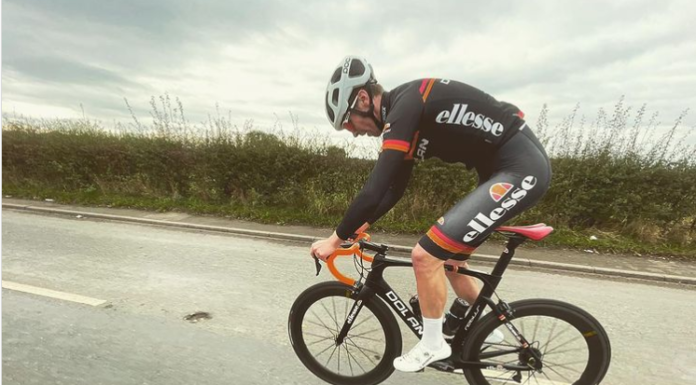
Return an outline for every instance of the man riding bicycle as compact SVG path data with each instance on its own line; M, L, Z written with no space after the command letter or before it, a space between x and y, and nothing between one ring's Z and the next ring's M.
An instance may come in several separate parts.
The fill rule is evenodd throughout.
M342 221L331 236L312 245L310 253L324 260L355 233L363 232L393 207L403 195L416 160L437 157L448 163L460 162L479 173L479 185L439 219L417 243L411 254L416 278L424 329L421 341L410 351L394 361L394 367L401 371L412 372L420 370L431 363L449 357L451 349L443 337L443 314L447 297L446 276L458 296L473 304L479 294L479 288L472 277L445 272L442 266L446 263L467 268L467 260L476 248L499 226L537 203L550 186L551 168L547 154L524 120L524 114L514 105L499 101L472 86L452 80L432 78L411 81L387 92L378 84L371 66L363 57L347 56L336 68L328 84L325 98L327 117L336 130L346 129L355 135L383 136L382 150L374 168L364 187L351 204Z

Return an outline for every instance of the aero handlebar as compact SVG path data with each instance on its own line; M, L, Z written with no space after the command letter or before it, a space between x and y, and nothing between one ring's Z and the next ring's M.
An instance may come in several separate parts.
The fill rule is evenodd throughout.
M374 258L363 253L360 241L364 240L369 242L370 238L370 235L366 233L361 233L349 242L342 245L327 258L327 265L330 272L337 280L350 286L355 285L355 280L344 275L339 271L335 265L336 258L343 256L356 255L368 262L372 262ZM315 260L317 271L317 275L319 274L321 267L317 258L315 256Z

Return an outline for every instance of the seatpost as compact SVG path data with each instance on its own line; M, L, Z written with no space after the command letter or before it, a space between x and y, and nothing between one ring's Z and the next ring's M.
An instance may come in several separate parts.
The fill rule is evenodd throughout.
M527 239L525 237L517 236L510 236L507 242L506 247L499 260L496 264L492 272L492 276L502 276L504 272L507 268L511 260L515 253L515 249Z

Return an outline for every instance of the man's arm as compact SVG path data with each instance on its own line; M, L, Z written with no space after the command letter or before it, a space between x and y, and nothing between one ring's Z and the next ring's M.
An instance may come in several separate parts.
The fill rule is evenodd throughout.
M342 221L336 230L338 237L344 240L348 239L358 229L365 223L372 219L379 209L382 209L381 204L386 198L393 184L400 182L399 178L402 170L407 165L404 165L404 153L400 151L390 150L384 150L380 155L375 166L362 190L356 197L351 204ZM390 203L392 197L384 204L391 204L384 212L388 211L398 199L392 203ZM405 189L405 183L401 190Z
M398 173L394 182L389 189L375 211L367 221L370 225L373 224L393 208L403 196L411 176L414 165L413 159L408 161L404 161L402 166Z

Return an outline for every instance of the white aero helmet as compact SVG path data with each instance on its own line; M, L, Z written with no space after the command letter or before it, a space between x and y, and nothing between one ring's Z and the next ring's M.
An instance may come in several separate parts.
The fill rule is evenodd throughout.
M346 114L351 107L349 99L355 90L362 88L368 84L377 83L372 67L365 58L354 56L346 56L338 65L328 83L325 98L327 117L336 130L342 130L342 126L345 120Z

